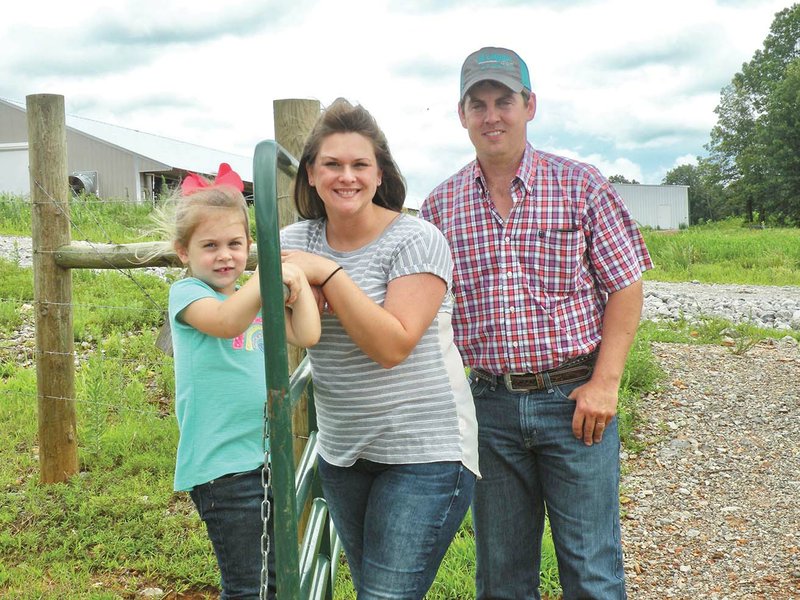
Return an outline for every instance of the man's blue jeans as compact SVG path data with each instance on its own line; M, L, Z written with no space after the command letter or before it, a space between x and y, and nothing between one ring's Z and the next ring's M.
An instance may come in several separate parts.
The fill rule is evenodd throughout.
M347 557L358 600L421 600L434 580L439 566L470 505L475 483L475 475L458 462L387 465L359 459L353 466L344 468L331 465L320 458L318 467L326 500Z
M196 486L189 493L205 525L215 553L221 574L221 599L258 599L262 564L261 542L262 530L261 505L264 498L264 492L261 481L261 467L254 470L227 476ZM271 517L267 526L271 544L268 565L269 580L268 589L268 598L275 599L275 583L274 540Z
M501 384L494 386L472 376L471 381L479 428L479 454L482 479L476 485L473 515L476 538L477 562L477 599L539 599L539 574L545 509L550 522L565 600L587 599L617 600L626 598L619 518L619 436L616 417L607 426L601 443L588 446L574 437L571 427L575 404L567 395L584 381L555 387L547 380L547 390L512 394Z

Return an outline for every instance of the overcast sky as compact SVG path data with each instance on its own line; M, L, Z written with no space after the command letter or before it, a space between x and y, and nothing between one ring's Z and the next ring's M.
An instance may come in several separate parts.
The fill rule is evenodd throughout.
M643 183L660 183L667 170L704 155L721 90L762 45L776 13L793 3L770 0L674 0L665 3L642 0L397 0L228 0L217 2L158 0L76 0L68 1L18 0L5 8L0 23L0 98L24 103L26 95L44 93L64 94L68 113L248 156L259 141L274 138L272 103L274 99L313 98L326 105L340 95L365 106L379 121L409 185L408 205L417 206L430 189L475 156L456 115L460 67L467 54L485 45L514 48L527 62L538 102L537 116L527 129L533 146L593 163L607 175L620 174Z

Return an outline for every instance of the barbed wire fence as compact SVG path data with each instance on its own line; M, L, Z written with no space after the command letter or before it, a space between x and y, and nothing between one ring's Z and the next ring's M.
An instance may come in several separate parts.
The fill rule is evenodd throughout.
M63 97L44 94L27 97L31 193L29 201L0 196L0 221L4 210L21 211L13 220L18 224L29 222L22 210L29 211L32 243L31 267L21 265L23 235L13 240L11 256L19 266L1 269L10 273L14 286L0 282L0 328L11 333L0 345L0 375L7 361L15 368L36 369L40 478L43 483L64 482L79 470L76 407L82 412L81 430L100 441L104 426L123 413L160 420L174 413L172 364L157 344L167 307L168 276L160 272L157 286L143 269L180 267L180 260L163 242L115 243L115 226L89 211L89 223L76 217L76 213L96 204L110 206L121 202L101 199L70 203L66 180L66 151ZM307 363L292 387L284 372L269 388L269 417L281 426L272 443L279 451L280 486L275 488L275 502L282 515L277 558L289 568L278 569L277 590L300 592L301 576L298 534L303 531L303 552L313 556L314 568L302 573L303 581L313 575L315 592L330 595L341 549L315 482L316 432L311 436L312 421L301 395L311 379ZM282 100L290 114L298 103L315 118L319 111L318 102ZM123 313L137 317L123 319L123 327L102 315ZM284 350L269 359L294 369ZM279 228L278 212L270 208L264 222ZM247 269L253 269L259 261L255 244L251 248ZM138 402L130 402L130 390L138 387L142 393ZM81 440L80 452L92 452L92 440ZM278 197L273 192L272 199L259 205L277 208ZM276 255L275 236L270 235L269 256ZM261 293L276 303L281 301L263 287ZM277 173L263 189L276 188ZM117 299L128 293L122 305ZM272 149L263 156L277 155ZM273 395L286 401L274 402Z
M75 348L69 353L36 349L34 315L37 309L32 282L34 275L32 238L18 231L21 225L31 228L31 213L36 203L32 198L0 194L0 220L18 232L14 235L0 235L0 258L27 272L30 285L19 287L18 292L10 295L5 286L0 286L0 325L9 332L0 340L0 360L22 368L35 369L37 357L71 357L77 380L74 395L48 394L39 399L51 402L74 402L80 412L90 417L91 424L80 424L83 432L91 430L91 437L101 437L102 419L96 418L102 413L113 415L125 414L156 419L174 416L171 349L163 342L167 291L170 283L183 276L184 270L174 253L165 249L163 255L128 267L121 267L116 256L109 257L109 246L119 255L127 245L136 249L124 254L129 260L144 247L162 242L119 243L104 215L109 208L137 209L144 218L153 208L152 204L137 205L127 200L104 199L88 196L72 197L68 214L56 200L35 181L47 204L54 206L69 223L72 238L71 245L80 244L84 261L95 266L75 267L71 302L41 302L39 308L50 307L71 310L75 324ZM124 286L130 292L124 305L75 299L86 296L98 276L109 279L108 288ZM153 352L141 351L135 356L127 356L116 340L121 336L123 340L144 335ZM145 386L146 402L123 402L122 393L133 382ZM103 325L103 319L113 313L127 313L133 316L115 319L137 324L136 328L123 331L113 324ZM141 228L120 237L139 240L148 227L143 217L140 221ZM80 444L81 453L96 452L96 444ZM40 250L36 253L64 256L65 250ZM108 385L110 379L96 374L112 374L117 385L115 389ZM255 268L256 252L254 247L247 268ZM81 331L80 324L89 320L92 326L89 331ZM161 292L162 298L153 297L153 286ZM78 271L87 271L91 276L86 277Z
M37 309L60 308L72 311L77 324L90 321L91 329L82 332L76 324L74 350L68 353L37 349L34 315L37 308L33 288L33 251L31 237L22 235L2 236L0 259L15 265L19 275L13 291L4 286L0 295L0 315L5 334L0 342L0 361L24 369L34 369L37 359L49 357L71 358L77 378L75 394L49 394L40 399L49 402L74 402L82 414L90 419L81 430L99 438L103 432L96 429L104 424L101 415L133 415L137 418L163 419L174 414L171 390L171 358L159 350L141 351L142 342L136 342L137 356L130 355L125 348L126 342L143 334L153 344L166 312L166 291L171 280L181 276L182 268L169 266L121 268L105 257L103 244L118 246L96 207L131 203L127 201L82 198L70 206L82 215L82 223L72 214L64 215L83 246L100 261L106 263L107 269L89 269L89 277L75 277L73 299L68 303L46 302ZM28 198L3 195L0 199L0 213L5 223L30 223L34 202ZM97 282L97 277L114 278L106 284L111 290L122 285L128 291L129 304L111 304L85 297ZM103 318L112 313L127 313L118 321L139 323L136 329L123 330L113 324L103 325ZM125 402L125 392L132 384L143 390L144 402ZM80 443L81 452L97 452L97 444ZM153 287L160 288L164 299L157 299L152 292ZM64 212L56 201L46 193L47 201ZM56 255L56 250L38 251ZM75 296L84 297L83 301L75 300ZM102 237L103 242L93 241Z

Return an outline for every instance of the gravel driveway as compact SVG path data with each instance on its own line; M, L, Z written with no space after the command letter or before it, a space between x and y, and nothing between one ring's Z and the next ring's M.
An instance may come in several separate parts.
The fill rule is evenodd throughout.
M641 412L647 421L637 430L637 436L648 445L645 450L624 460L621 496L623 503L623 540L629 595L632 600L691 599L800 599L800 386L800 353L796 344L785 342L761 343L740 356L721 346L693 346L682 344L654 344L654 354L667 375L660 392L642 400Z

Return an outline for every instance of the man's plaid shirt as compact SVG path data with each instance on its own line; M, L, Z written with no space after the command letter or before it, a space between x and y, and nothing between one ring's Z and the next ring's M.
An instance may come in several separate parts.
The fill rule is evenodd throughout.
M599 346L603 314L608 295L634 283L653 265L637 226L611 184L593 166L535 150L528 143L510 192L515 203L505 223L488 196L488 189L477 160L472 162L439 186L427 198L419 215L437 226L449 240L455 263L453 290L457 300L453 320L455 340L466 364L496 374L544 371L588 353Z

